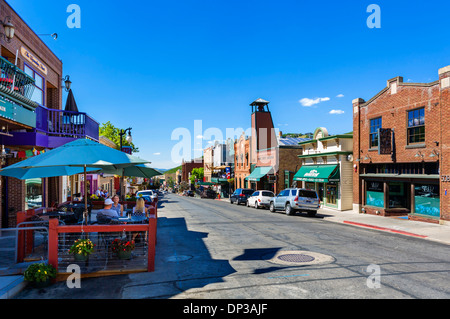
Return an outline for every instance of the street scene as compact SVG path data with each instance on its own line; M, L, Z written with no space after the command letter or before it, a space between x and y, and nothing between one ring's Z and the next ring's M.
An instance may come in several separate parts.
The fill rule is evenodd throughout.
M45 290L25 289L16 298L42 298L63 299L67 298L158 299L174 298L179 299L334 299L411 299L448 298L450 291L448 272L450 236L446 235L447 241L428 240L413 234L407 235L359 227L333 220L333 215L327 210L321 210L315 218L300 214L293 216L229 204L228 202L169 194L161 199L159 211L157 252L154 272L119 276L113 280L102 278L83 280L81 289L68 289L65 281ZM380 266L380 282L373 279L374 270L370 266ZM361 223L371 223L366 219L360 219ZM399 223L400 227L409 227ZM96 289L100 285L104 289Z
M239 316L272 316L282 310L293 311L298 300L448 299L450 295L450 132L447 128L450 117L450 47L445 43L448 2L427 3L401 0L343 5L334 1L234 2L189 1L161 2L80 1L74 3L45 0L0 0L0 298L21 304L35 300L144 300L175 315Z

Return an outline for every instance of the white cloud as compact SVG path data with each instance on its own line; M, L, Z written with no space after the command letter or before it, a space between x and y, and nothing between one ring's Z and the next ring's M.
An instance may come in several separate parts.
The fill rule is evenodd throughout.
M158 153L153 153L153 155L161 155L161 153L157 152Z
M331 99L328 97L324 97L322 98L313 98L315 99L304 98L300 100L299 101L299 102L302 106L309 107L322 102L328 101Z
M343 114L346 113L342 110L332 110L328 113L331 114Z
M199 139L203 139L203 136L201 135L197 135L196 138Z
M342 94L340 94L335 97L340 98L344 97L344 95Z

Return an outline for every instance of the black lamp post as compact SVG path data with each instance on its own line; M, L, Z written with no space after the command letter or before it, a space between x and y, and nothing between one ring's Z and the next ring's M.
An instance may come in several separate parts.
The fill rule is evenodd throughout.
M122 128L119 133L120 141L120 151L122 151L123 141L123 137L128 131L128 134L126 138L126 140L128 143L132 143L132 139L131 132L132 128L128 128L124 130ZM120 186L120 189L122 200L125 200L125 192L123 189L123 178L124 178L123 174L122 174Z

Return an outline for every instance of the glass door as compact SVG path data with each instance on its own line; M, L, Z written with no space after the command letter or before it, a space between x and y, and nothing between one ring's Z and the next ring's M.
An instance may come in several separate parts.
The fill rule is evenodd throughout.
M326 204L335 205L336 207L337 203L337 190L338 192L337 185L335 184L327 184L326 187Z

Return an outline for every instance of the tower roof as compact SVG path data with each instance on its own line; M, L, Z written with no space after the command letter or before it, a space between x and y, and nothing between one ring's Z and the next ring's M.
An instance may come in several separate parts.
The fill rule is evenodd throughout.
M258 98L258 99L254 101L250 104L251 106L260 105L266 105L270 103L270 102L260 98Z

